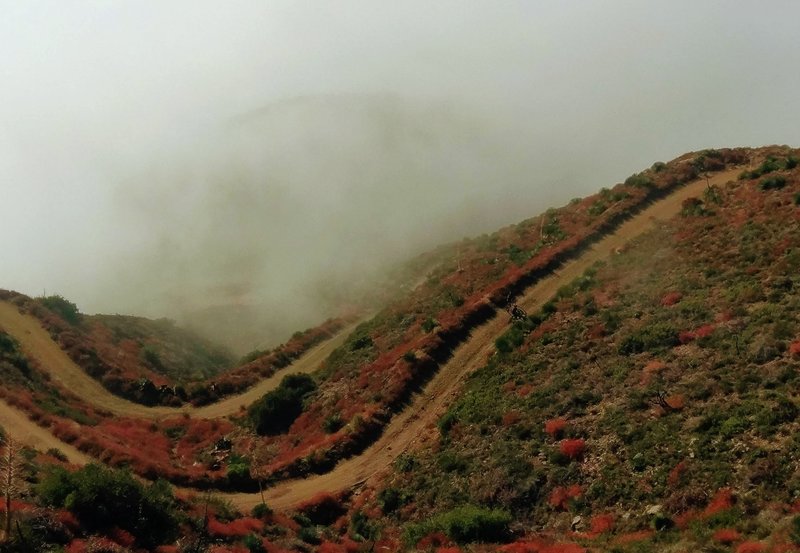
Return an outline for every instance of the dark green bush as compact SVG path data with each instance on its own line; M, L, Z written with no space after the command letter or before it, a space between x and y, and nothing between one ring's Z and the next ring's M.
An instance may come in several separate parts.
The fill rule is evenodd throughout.
M388 487L383 489L378 493L377 498L378 503L385 514L390 514L408 502L410 498L408 496L406 492L402 492L395 488Z
M434 319L432 317L428 317L421 325L422 329L426 332L431 332L438 324L438 322Z
M76 324L80 323L82 317L76 305L58 294L49 296L37 298L39 302L51 311L55 313L68 322L72 324Z
M98 465L90 464L72 473L61 467L54 467L37 486L38 495L42 502L52 507L68 509L79 518L83 527L91 532L104 532L118 526L136 536L139 544L145 547L152 547L172 540L176 537L178 526L175 514L176 504L170 487L166 482L160 481L145 486L128 471L114 470Z
M243 543L250 553L266 553L262 543L262 538L255 534L249 534L243 539Z
M760 181L759 186L761 190L766 190L781 189L786 186L786 179L782 176L773 176L765 178Z
M316 389L316 384L311 376L303 374L295 374L284 377L278 388L266 394L249 408L248 415L257 433L263 435L274 435L287 431L293 422L303 412L303 401L305 397Z
M324 420L322 425L323 429L326 433L331 434L336 432L343 427L343 422L339 414L334 414L329 416Z
M646 175L641 173L632 175L625 180L624 185L631 186L641 188L647 188L652 187L654 183L652 179Z
M265 503L259 503L253 507L251 513L254 518L263 518L273 513L273 510Z

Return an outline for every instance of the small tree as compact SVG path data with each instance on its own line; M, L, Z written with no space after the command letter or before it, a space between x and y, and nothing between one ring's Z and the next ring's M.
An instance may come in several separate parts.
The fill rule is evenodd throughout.
M10 437L6 437L4 450L0 456L0 479L2 482L2 491L5 501L4 539L9 540L11 535L12 515L11 504L13 498L19 495L22 491L24 484L22 477L24 466L21 454L21 446L17 441Z
M250 474L256 480L258 484L262 507L258 510L263 514L270 512L265 499L264 492L264 482L269 476L269 472L267 468L268 463L272 455L267 445L260 440L255 446L251 458Z

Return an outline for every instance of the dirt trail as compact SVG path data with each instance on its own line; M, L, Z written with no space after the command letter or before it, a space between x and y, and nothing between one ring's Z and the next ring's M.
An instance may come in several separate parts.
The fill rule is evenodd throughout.
M351 488L376 476L386 469L399 454L415 446L427 427L432 427L458 392L467 375L484 365L494 349L494 342L509 326L508 314L501 312L485 324L474 330L468 341L458 348L452 357L436 374L420 393L412 399L411 405L393 418L380 438L361 455L339 463L331 472L301 480L287 481L267 490L266 499L273 508L280 510L289 508L319 492L334 492ZM600 240L576 259L568 262L555 273L538 281L519 298L518 303L530 312L534 312L557 292L560 287L571 282L596 262L607 258L628 242L653 227L656 223L670 219L679 213L684 200L701 194L706 186L706 180L694 181L648 207L631 219L624 223L613 233ZM236 493L219 495L245 511L260 502L259 494ZM722 184L738 176L739 168L715 174L710 180L710 184ZM32 432L40 429L23 415L17 424L30 428ZM4 407L0 412L0 423L4 423ZM65 449L65 445L55 445L61 449Z
M200 407L185 406L176 408L160 406L150 407L135 403L115 395L106 389L72 360L50 336L37 319L29 315L21 314L13 304L0 301L0 328L16 339L26 355L39 363L42 370L51 375L53 379L91 405L119 416L155 419L187 413L193 416L209 418L222 417L236 413L243 406L248 405L277 386L282 378L288 374L313 372L324 359L346 339L359 323L349 325L330 339L314 347L288 366L243 392L223 399L215 403Z

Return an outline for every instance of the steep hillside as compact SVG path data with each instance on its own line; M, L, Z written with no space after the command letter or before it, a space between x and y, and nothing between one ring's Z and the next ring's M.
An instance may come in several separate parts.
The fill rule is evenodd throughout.
M102 462L196 486L248 490L220 496L243 508L255 507L251 517L238 516L224 502L181 491L116 483L102 501L121 502L114 494L123 489L165 523L150 535L135 517L106 522L77 500L97 483L128 478L92 469L70 475L47 467L64 455L37 456L28 478L44 482L17 508L25 530L42 539L36 516L62 520L59 537L71 553L100 547L85 540L92 533L133 549L160 546L157 551L269 552L290 551L495 551L547 553L593 551L794 551L800 543L800 432L799 411L800 328L795 317L800 305L800 151L774 148L701 151L649 169L608 190L494 234L454 245L452 259L434 269L427 281L355 330L314 375L287 379L235 421L179 417L117 418L68 392L8 334L0 334L0 363L8 384L4 398ZM23 440L27 423L12 406L0 404L0 417ZM529 313L513 322L501 309L514 302ZM261 499L288 515L268 513ZM77 462L86 462L76 450L64 451ZM265 482L273 484L261 495L255 491ZM43 516L31 504L48 505ZM291 475L306 479L275 482Z
M687 200L679 217L636 240L621 253L587 271L525 322L517 324L496 342L497 353L467 381L463 392L425 437L426 446L400 457L361 513L371 513L378 528L400 529L406 546L479 540L522 541L502 551L545 551L554 541L579 544L559 550L646 551L787 551L800 541L800 520L792 514L800 508L800 437L798 384L800 380L800 280L800 172L796 169L799 152L774 149L771 158L737 182L707 188L700 198Z

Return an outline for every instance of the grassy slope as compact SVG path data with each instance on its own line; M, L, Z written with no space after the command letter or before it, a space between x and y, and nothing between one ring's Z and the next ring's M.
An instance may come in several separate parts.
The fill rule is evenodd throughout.
M179 327L167 319L152 320L140 317L113 315L96 315L88 318L92 336L98 341L125 351L129 349L135 352L135 361L142 362L150 369L167 377L172 381L178 383L209 378L234 364L235 360L231 353L223 348L210 343L193 332Z
M800 172L795 168L740 181L724 189L710 190L700 202L687 202L683 217L632 244L629 249L563 291L541 324L510 331L500 353L470 379L462 396L449 410L424 449L400 460L376 497L389 513L377 517L377 524L404 529L410 540L441 528L430 520L466 503L510 512L517 536L556 532L560 539L606 550L732 550L720 529L738 531L734 544L757 540L770 547L789 541L789 514L800 505L798 394L800 359L800 279ZM786 180L783 189L769 189L775 175ZM569 534L574 516L582 517L573 528L584 536ZM785 152L779 152L779 166L785 166ZM750 543L741 550L761 550Z

